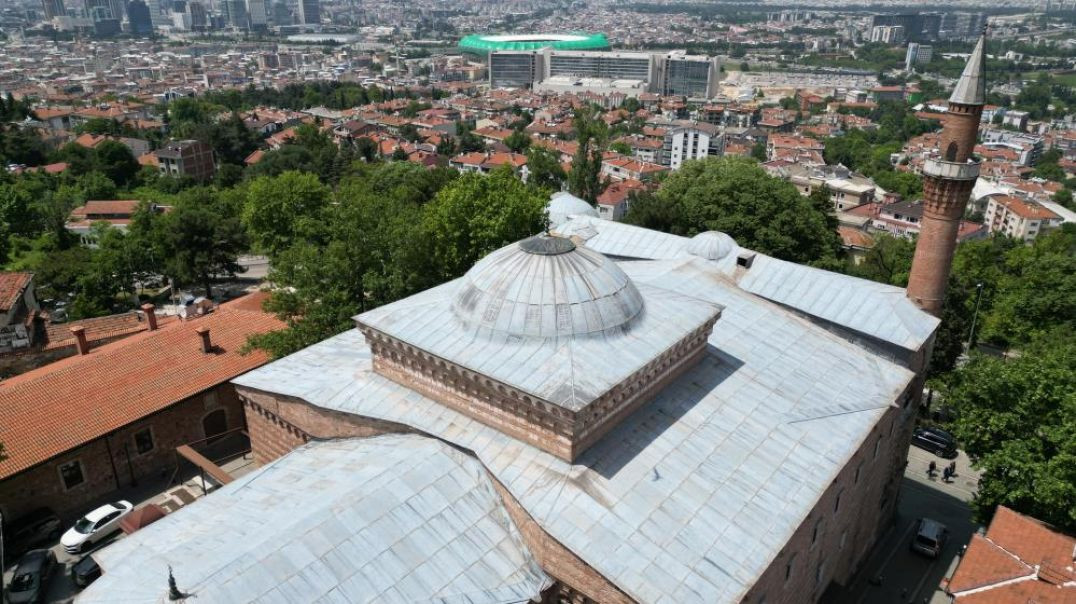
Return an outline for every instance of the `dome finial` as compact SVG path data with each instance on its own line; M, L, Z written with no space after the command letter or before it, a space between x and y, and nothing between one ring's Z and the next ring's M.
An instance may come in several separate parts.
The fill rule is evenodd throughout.
M956 103L966 105L985 105L985 48L986 32L985 28L980 37L966 64L962 74L949 100L950 103Z

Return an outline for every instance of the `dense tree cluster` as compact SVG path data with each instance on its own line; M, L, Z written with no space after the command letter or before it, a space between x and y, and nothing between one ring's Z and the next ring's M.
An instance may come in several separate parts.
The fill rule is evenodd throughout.
M828 211L800 194L792 184L769 175L751 159L726 157L685 162L682 168L668 176L654 195L640 195L631 206L626 221L641 226L687 236L710 230L718 230L729 234L741 245L782 259L805 263L832 263L836 261L840 242Z

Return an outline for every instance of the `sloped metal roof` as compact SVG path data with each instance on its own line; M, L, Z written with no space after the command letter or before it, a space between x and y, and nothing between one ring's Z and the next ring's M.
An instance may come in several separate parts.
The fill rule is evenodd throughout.
M949 100L950 102L968 105L985 105L986 78L985 73L985 32L979 39L969 58Z
M168 564L172 565L178 588L200 603L283 602L419 602L504 604L530 602L550 581L527 550L479 462L437 440L413 435L391 435L372 438L313 442L94 554L105 573L77 598L79 602L168 602Z
M941 321L924 312L907 299L905 289L777 259L757 252L750 270L737 270L736 254L728 253L712 263L720 273L737 280L739 286L747 291L785 305L822 320L911 351L917 351L927 342ZM558 233L575 236L586 246L604 254L625 258L652 260L680 259L691 256L691 239L597 218L574 217L557 229Z
M740 289L712 263L694 257L665 262L633 262L620 265L642 290L677 288L681 293L726 306L703 359L584 453L574 465L522 443L371 371L370 352L361 334L354 329L235 379L236 384L300 398L323 408L405 424L471 451L548 533L639 602L739 602L814 507L817 500L914 376L910 371L874 355L779 306ZM631 352L636 342L624 340L586 351L611 365ZM518 370L539 374L547 371L541 363L529 363ZM414 307L411 320L423 324L427 309Z

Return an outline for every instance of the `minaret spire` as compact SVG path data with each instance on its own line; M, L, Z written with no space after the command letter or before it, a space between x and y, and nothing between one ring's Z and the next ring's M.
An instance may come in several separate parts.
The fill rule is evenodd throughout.
M939 152L927 158L923 168L924 199L923 204L923 217L908 284L907 296L925 311L937 316L941 314L961 219L975 182L979 174L979 162L972 156L985 101L985 30L977 43L951 96L941 135Z

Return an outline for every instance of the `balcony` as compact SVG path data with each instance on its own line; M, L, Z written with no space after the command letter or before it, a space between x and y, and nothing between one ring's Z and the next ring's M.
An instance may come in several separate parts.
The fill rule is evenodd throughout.
M978 178L980 169L978 161L970 161L962 163L945 161L936 157L927 157L924 162L923 171L924 174L938 178L953 180L969 180L973 181Z

